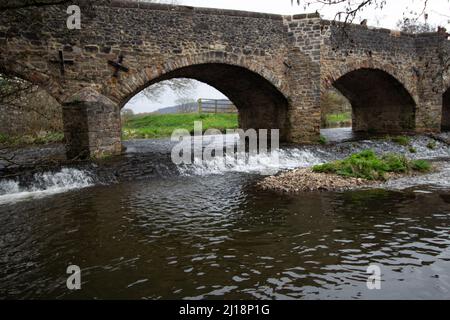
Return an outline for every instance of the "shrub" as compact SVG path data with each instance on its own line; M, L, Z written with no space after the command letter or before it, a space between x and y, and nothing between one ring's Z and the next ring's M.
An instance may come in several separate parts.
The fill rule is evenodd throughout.
M325 145L327 142L327 140L325 136L321 135L320 135L319 139L319 143L323 145Z
M427 172L431 170L431 165L428 161L422 160L414 160L416 161L412 161L411 165L412 169L421 172Z
M400 145L404 146L408 146L410 143L410 138L405 136L397 136L392 138L392 141Z
M413 170L422 172L430 170L431 166L427 161L423 160L410 161L405 156L396 154L388 154L381 157L378 157L373 150L365 150L365 151L351 155L343 160L336 161L312 167L314 172L331 173L347 177L352 177L361 178L369 180L384 180L387 173L406 173Z

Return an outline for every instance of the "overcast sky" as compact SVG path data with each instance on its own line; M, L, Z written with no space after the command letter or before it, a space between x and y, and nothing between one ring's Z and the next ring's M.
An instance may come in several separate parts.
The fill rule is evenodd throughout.
M305 9L303 6L291 5L291 0L180 0L179 2L184 5L202 7L219 8L252 11L282 14L293 14L319 11L324 18L333 19L339 8L338 6L332 6L316 5ZM412 13L422 13L424 5L424 0L387 0L387 3L382 10L372 7L365 9L355 21L359 22L363 19L368 19L369 25L388 28L395 29L398 21L402 18L404 14L409 15ZM171 90L167 90L163 97L158 102L150 101L140 93L125 106L132 109L136 112L151 112L163 107L174 105L177 97ZM450 4L448 0L429 0L426 12L429 16L429 23L438 26L446 26L450 31ZM225 98L221 93L205 84L199 83L197 90L189 97L195 99L202 98ZM423 16L418 20L424 22Z

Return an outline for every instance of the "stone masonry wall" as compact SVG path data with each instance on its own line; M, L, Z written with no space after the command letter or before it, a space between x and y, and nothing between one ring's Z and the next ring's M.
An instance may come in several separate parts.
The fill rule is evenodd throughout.
M443 54L442 56L444 72L443 79L443 93L444 91L443 99L442 122L442 130L446 131L450 131L450 40L443 41Z
M65 28L67 16L65 6L52 6L45 9L23 9L18 11L21 15L4 12L0 14L0 22L1 59L2 65L41 83L61 101L71 96L85 86L90 86L119 103L140 88L132 87L147 67L150 78L148 82L174 69L188 60L192 62L213 60L225 62L232 61L238 65L244 66L260 74L278 88L287 89L284 77L285 67L283 63L287 50L288 44L282 17L275 15L160 5L127 1L111 1L109 6L95 6L93 12L82 14L82 30L69 30ZM124 64L131 70L127 73L121 73L119 79L112 77L114 69L108 64L108 60L117 60L119 54L124 55ZM61 48L65 54L65 58L74 60L73 66L67 65L64 78L59 74L59 65L50 61L57 60ZM7 63L9 58L14 58L14 66Z
M357 131L397 132L414 130L414 105L417 100L416 85L413 75L414 57L410 52L414 52L414 37L384 29L374 29L363 26L334 24L328 21L322 21L322 27L323 47L321 53L321 81L322 93L334 86L349 99L353 107L353 128ZM397 81L403 84L404 88L397 85Z
M320 30L320 16L317 14L305 14L303 15L295 15L291 17L285 17L285 22L289 39L290 47L286 64L288 69L287 76L291 89L290 96L291 102L288 119L290 125L291 141L314 142L318 141L320 134L321 119L320 102L320 75L321 71L320 58L321 47Z
M42 9L34 8L0 12L0 71L12 73L41 86L64 105L66 131L72 144L86 149L90 154L117 153L120 137L120 116L118 111L130 98L148 85L173 77L188 76L213 85L231 98L241 113L242 127L267 128L280 128L286 141L299 143L317 141L320 133L320 94L335 84L352 101L356 127L362 130L397 131L439 131L441 121L443 77L443 62L448 55L444 48L442 35L434 34L415 36L383 29L374 29L363 26L347 25L343 36L342 29L316 14L284 16L236 11L151 4L124 0L102 0L89 7L82 6L81 30L68 30L66 26L67 6L53 6ZM121 54L128 71L114 76L115 69L107 61L116 61ZM72 65L65 65L65 75L61 74L57 56L61 49L65 57L74 61ZM72 97L88 97L97 96L95 101L75 101ZM100 101L101 106L97 109L94 104Z
M391 30L373 28L357 25L343 26L327 21L322 21L323 44L321 52L322 91L336 84L340 85L340 89L353 102L354 116L354 123L356 129L386 131L392 131L396 127L400 131L439 131L442 102L442 92L436 88L442 81L442 63L438 60L443 53L440 46L443 40L442 35L434 34L413 35ZM337 82L342 77L362 68L380 70L390 75L390 79L374 72L369 72L361 79L356 72L347 77L346 81Z
M434 34L428 34L416 35L416 41L417 65L419 105L416 112L416 130L421 132L426 131L432 131L437 132L441 130L443 101L444 73L443 59L445 54L443 46L445 39L445 35L436 33Z

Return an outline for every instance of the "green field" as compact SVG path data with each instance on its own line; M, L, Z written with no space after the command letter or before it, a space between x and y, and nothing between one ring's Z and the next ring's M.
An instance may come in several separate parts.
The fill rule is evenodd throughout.
M175 129L185 129L193 133L194 129L194 121L202 121L203 131L210 129L217 129L223 132L227 129L238 129L238 114L204 114L192 113L190 114L174 114L160 115L160 114L140 116L136 115L123 122L122 135L123 140L138 139L146 139L170 137Z
M344 113L334 114L330 114L326 115L325 120L325 127L328 128L349 127L351 127L352 123L352 116L350 112L346 112Z

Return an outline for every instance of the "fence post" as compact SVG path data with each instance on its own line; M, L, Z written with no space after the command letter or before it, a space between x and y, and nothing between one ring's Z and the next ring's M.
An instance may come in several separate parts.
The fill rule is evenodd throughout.
M202 100L200 97L198 100L198 113L201 114L202 112Z
M219 113L218 112L218 102L219 101L215 100L215 114Z

